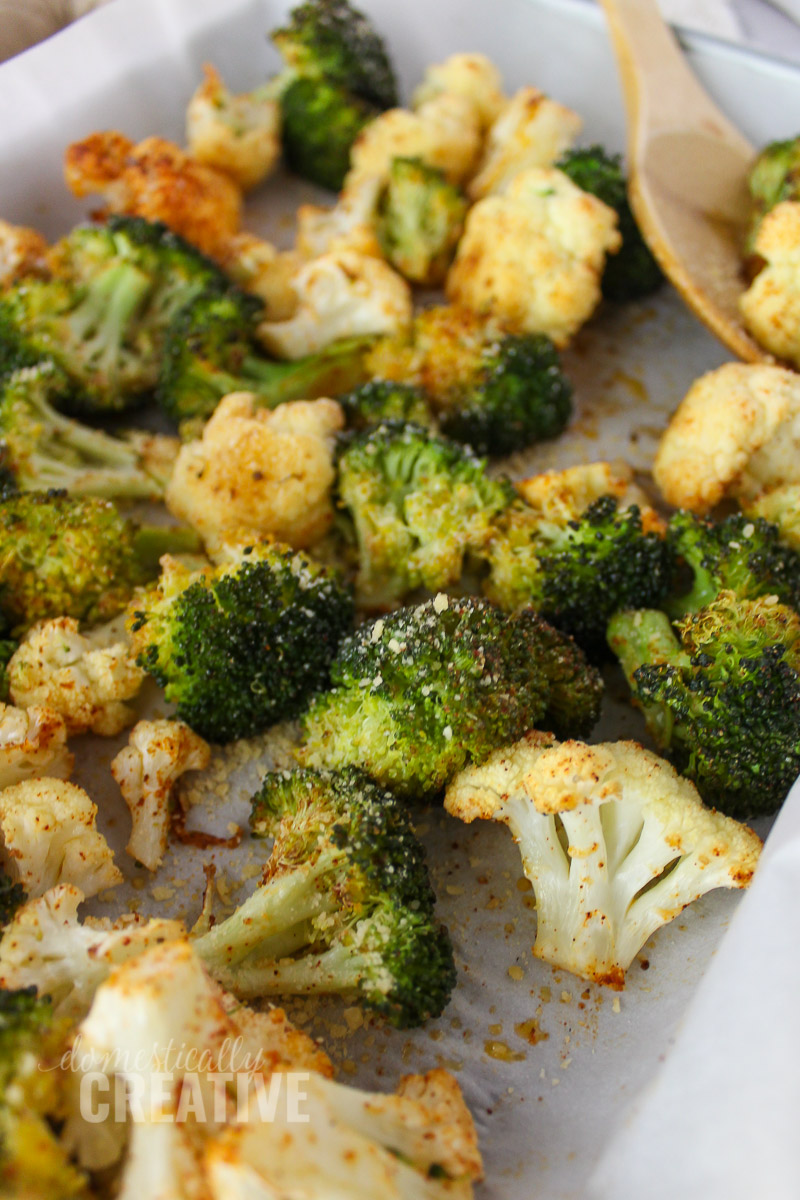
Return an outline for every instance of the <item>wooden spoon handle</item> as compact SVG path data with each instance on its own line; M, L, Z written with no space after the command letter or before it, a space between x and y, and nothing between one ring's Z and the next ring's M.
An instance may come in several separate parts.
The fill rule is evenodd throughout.
M629 135L632 142L644 129L650 137L666 131L696 129L747 150L747 142L719 111L696 79L675 36L663 19L655 0L600 0L607 19L619 65L629 122Z

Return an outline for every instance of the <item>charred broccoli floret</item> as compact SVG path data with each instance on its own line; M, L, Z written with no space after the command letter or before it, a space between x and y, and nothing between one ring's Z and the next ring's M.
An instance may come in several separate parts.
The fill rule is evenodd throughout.
M349 392L337 396L337 402L343 407L349 428L360 430L389 421L414 424L426 428L435 428L435 422L429 402L422 389L410 384L377 379L372 380Z
M168 330L157 394L161 406L177 422L210 416L223 396L240 390L255 393L264 406L272 408L286 401L335 393L362 381L364 352L374 339L352 338L336 341L315 355L289 362L278 362L265 358L254 343L253 333L262 302L242 292L230 291L224 294L214 292L202 294L178 313Z
M167 699L176 705L177 716L210 741L221 743L259 733L275 722L296 715L310 694L327 683L328 665L342 637L352 628L353 608L351 595L334 574L304 555L283 545L263 543L229 548L224 563L195 572L167 560L158 582L138 599L130 621L137 661L164 688Z
M471 445L478 454L504 455L562 433L572 413L572 387L560 367L559 355L546 335L491 335L477 317L461 309L440 305L416 316L409 338L383 338L367 356L366 367L373 377L410 383L422 387L429 396L444 434Z
M486 472L486 464L465 447L440 437L416 425L399 422L386 422L353 436L338 458L338 501L352 519L358 550L357 592L361 603L374 608L394 602L421 586L435 591L459 581L466 556L484 546L491 536L493 519L511 502L514 492L507 480L492 480Z
M379 202L376 231L384 256L409 282L432 287L442 283L461 235L468 206L465 196L458 188L448 182L443 172L417 158L396 157L392 160L387 183Z
M619 155L610 155L600 144L587 148L569 150L556 165L579 187L592 194L616 211L622 244L618 253L607 257L602 279L602 292L607 299L618 302L634 300L650 294L661 286L664 279L661 269L641 234L630 207L627 194L627 184Z
M665 613L655 610L617 612L609 624L608 639L630 681L634 701L641 707L652 735L684 774L694 781L706 802L735 817L761 816L778 808L800 769L800 616L771 597L744 601L723 590L708 606L684 618L673 627Z
M26 901L26 896L21 884L14 882L4 870L0 867L0 929L4 928L12 919L16 911Z
M69 381L52 360L43 360L34 366L21 368L0 379L0 473L22 491L55 488L75 493L113 498L159 498L163 493L165 479L147 465L142 452L135 442L116 437L63 415L60 409L70 389Z
M509 507L496 523L496 534L489 544L486 557L489 571L484 590L491 600L510 610L529 604L555 625L569 633L589 654L596 655L603 650L607 620L619 608L661 604L671 581L671 552L666 540L655 530L645 530L638 505L620 508L616 496L603 495L578 512L565 507L560 514L540 512L519 500Z
M195 950L225 986L243 997L330 991L352 997L401 1026L414 1026L441 1013L456 982L450 939L434 918L434 901L423 850L413 831L404 805L358 770L348 769L340 773L304 770L268 775L253 800L251 824L255 834L276 839L260 886L232 915L195 940Z
M795 137L770 143L760 151L749 173L748 184L752 202L752 213L746 239L746 250L752 252L761 222L766 214L780 202L800 200L800 135Z
M712 602L721 591L730 591L740 599L754 599L760 596L775 595L783 602L797 608L800 603L800 554L783 543L777 526L761 518L752 518L737 512L718 522L680 510L670 518L667 535L671 548L690 577L688 588L668 600L667 611L674 618L696 611Z
M470 761L482 761L492 749L536 726L556 724L564 731L587 733L598 716L601 684L570 640L554 633L532 613L510 616L476 598L457 599L442 594L415 608L401 610L361 627L343 643L331 666L332 689L315 697L303 717L304 741L301 757L305 765L338 769L357 764L382 785L410 799L435 796L454 773ZM563 683L569 674L576 700L569 702Z
M110 619L125 608L135 588L156 577L161 554L199 551L200 543L196 533L187 529L143 525L122 516L113 502L99 498L69 496L59 491L12 494L0 499L0 614L9 629L18 634L38 621L67 615L92 625Z
M398 103L395 79L383 43L366 17L343 0L311 0L292 11L290 23L270 36L286 62L286 72L273 84L280 97L283 147L288 165L304 178L338 192L348 171L351 145L364 125L381 111Z
M79 226L53 248L51 259L53 271L50 279L26 278L7 291L0 300L0 370L6 371L52 357L70 381L71 387L62 397L65 408L101 413L123 409L140 402L157 381L163 335L173 314L201 290L229 288L229 281L216 266L164 226L137 218L115 217L105 226Z

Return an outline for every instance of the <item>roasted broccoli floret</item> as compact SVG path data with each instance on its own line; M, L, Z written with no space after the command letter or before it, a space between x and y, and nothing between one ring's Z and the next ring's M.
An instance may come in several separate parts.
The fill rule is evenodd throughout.
M164 688L167 699L176 705L177 715L203 737L216 743L258 734L274 722L296 715L310 694L327 683L328 665L342 637L352 628L353 608L351 595L334 574L301 553L279 544L265 543L230 547L224 563L195 572L167 559L158 582L138 600L131 618L133 649L139 663Z
M255 834L276 839L260 887L228 918L195 940L194 947L214 975L241 997L327 991L355 997L399 1026L412 1026L441 1013L456 982L450 939L433 917L434 899L421 846L413 832L405 806L360 771L349 768L341 773L305 770L268 775L253 800L251 824Z
M112 618L126 606L135 588L156 576L161 554L199 551L198 535L187 529L142 525L123 517L111 501L90 497L75 497L59 491L10 494L0 499L0 615L9 629L19 634L41 619L68 616L93 625Z
M25 902L26 897L23 887L18 882L14 882L4 869L0 868L0 929L4 928L13 917L18 908Z
M436 424L429 401L421 388L405 383L378 379L370 381L351 391L336 397L345 413L348 427L360 430L388 421L414 424L426 428L434 428Z
M607 620L618 608L660 604L671 581L670 548L656 530L644 530L639 506L619 507L617 497L605 494L574 514L566 506L556 519L553 513L542 513L518 499L497 521L496 535L489 544L487 558L489 573L484 586L487 596L507 610L530 604L548 620L574 637L593 657L603 650Z
M675 585L676 595L671 596L666 608L673 619L695 611L712 602L721 591L730 591L740 599L754 599L760 596L775 595L783 602L797 608L800 603L800 554L782 542L779 527L761 518L752 518L737 512L718 522L680 510L670 518L667 536L671 548L685 569L683 582L689 586L679 592L680 582Z
M37 997L35 988L0 989L0 1194L13 1200L68 1200L88 1195L87 1178L69 1162L67 1152L48 1123L47 1116L56 1106L58 1095L58 1072L46 1056L60 1050L62 1038L59 1026L53 1024L51 1004L46 997Z
M624 611L614 615L608 627L608 639L631 683L633 699L641 707L650 730L660 747L668 752L680 770L696 784L706 802L735 817L761 816L778 808L800 769L800 616L771 597L740 601L730 592L721 592L709 605L672 626L664 613L657 610Z
M177 314L167 333L157 395L164 410L177 422L210 416L224 395L244 390L256 394L264 406L272 408L286 401L328 395L360 383L364 379L363 355L373 338L348 338L333 343L317 354L289 362L276 362L261 355L253 340L255 320L261 307L259 300L242 292L230 292L223 294L214 292L202 294Z
M650 294L662 285L664 277L658 264L639 230L628 201L626 180L619 155L610 155L600 144L587 148L569 150L557 165L579 188L594 195L616 211L622 242L619 252L607 257L602 279L602 292L607 299L617 302L634 300Z
M62 397L64 408L91 411L115 411L139 402L156 384L163 336L171 316L200 290L223 290L231 286L221 270L163 225L138 218L116 217L104 226L79 226L53 248L51 256L53 271L49 279L26 278L5 293L0 302L0 370L4 371L52 357L72 384Z
M360 603L374 608L393 603L421 585L433 591L458 582L466 555L485 546L491 535L493 519L513 500L514 490L508 481L490 479L485 463L465 447L440 437L416 425L399 422L387 422L355 435L341 452L338 462L338 501L352 519L358 550L357 589Z
M425 163L421 159L398 157L392 160L386 185L379 201L376 231L384 256L409 282L432 287L443 282L462 232L468 204L463 193L448 181L442 171Z
M21 368L0 379L0 473L21 491L57 488L73 493L111 498L158 498L163 494L165 476L148 465L141 449L136 443L90 427L59 412L70 389L69 380L53 361L45 359L33 366Z
M397 104L397 90L394 75L383 42L366 17L343 0L311 0L293 10L289 24L270 35L286 63L286 71L274 84L280 96L284 153L291 168L312 181L338 192L349 166L349 150L360 129L379 112Z
M455 772L470 761L481 761L499 744L536 726L557 726L573 735L589 732L598 716L601 689L600 680L568 638L561 639L532 613L509 616L476 597L457 599L442 594L415 608L401 610L361 627L343 643L331 666L332 690L316 696L303 717L304 741L301 757L305 765L337 769L359 765L374 779L405 797L422 799L435 795ZM568 674L575 699L568 700L564 680Z
M773 142L765 146L757 156L750 171L748 182L752 203L752 212L746 240L746 250L751 253L763 218L770 210L783 201L800 201L800 135L793 138Z
M422 387L429 396L444 434L471 445L478 454L504 455L562 433L572 413L572 387L560 367L559 357L550 339L541 334L517 336L488 333L481 320L464 310L442 305L425 311L415 317L410 337L382 339L367 356L366 367L374 377L410 383Z

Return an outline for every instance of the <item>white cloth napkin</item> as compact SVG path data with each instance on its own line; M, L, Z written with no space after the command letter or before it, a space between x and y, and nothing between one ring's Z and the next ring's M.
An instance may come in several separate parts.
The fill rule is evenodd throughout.
M770 835L752 887L741 902L676 1035L675 1042L657 1076L634 1105L625 1124L609 1146L593 1176L589 1193L593 1200L792 1200L800 1196L800 902L800 784L795 785Z
M715 35L729 40L740 41L743 36L740 22L729 0L659 0L659 7L666 18L673 24Z

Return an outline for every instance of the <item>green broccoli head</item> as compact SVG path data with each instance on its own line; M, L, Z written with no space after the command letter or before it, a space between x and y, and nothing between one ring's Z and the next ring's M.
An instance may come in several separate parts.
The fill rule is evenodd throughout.
M14 882L8 874L0 867L0 929L4 928L13 918L17 910L26 901L26 896L21 884Z
M443 172L417 158L395 157L391 162L388 180L379 202L376 231L384 256L395 269L412 283L433 287L443 282L462 232L468 206L465 196L458 188L448 182Z
M748 184L752 202L752 214L747 234L746 249L752 253L760 225L766 213L783 201L797 201L800 197L800 135L793 138L768 143L758 154L749 173Z
M43 1032L47 1031L52 1023L52 1007L48 998L38 996L34 987L14 990L0 989L0 1092L4 1093L17 1072L23 1056L37 1049Z
M572 413L572 387L563 372L553 343L543 334L492 336L478 317L466 311L446 305L425 310L415 318L410 339L386 338L367 357L367 367L374 376L414 384L426 390L444 433L473 447L478 454L504 455L561 434Z
M389 604L421 586L434 591L459 581L466 555L484 545L491 534L493 520L513 499L513 487L505 480L493 480L487 475L485 463L465 447L440 437L416 425L388 421L352 436L345 444L338 458L338 501L352 519L359 555L357 590L360 603L371 608Z
M529 617L509 616L476 597L457 599L442 594L414 608L400 610L360 628L343 642L331 668L332 690L315 697L303 717L304 741L301 757L306 765L336 769L360 764L374 780L404 796L421 799L436 795L451 777L467 763L484 759L496 746L512 741L547 718L551 700L551 675L555 682L560 672L559 657L568 657L547 640L536 635ZM590 722L582 718L584 731Z
M290 362L277 362L262 356L254 341L255 327L262 308L260 299L231 287L226 293L204 292L178 312L168 328L156 397L166 413L177 423L209 417L223 396L240 390L255 393L264 407L271 408L290 400L330 394L363 381L363 357L374 338L349 338L335 341L316 354Z
M261 884L233 915L195 940L195 948L213 974L239 995L254 996L319 991L354 997L400 1026L416 1025L442 1011L455 983L452 949L446 932L437 925L433 912L434 899L422 847L413 832L406 807L357 768L339 772L304 770L269 774L253 799L251 824L255 834L274 836L274 844Z
M93 497L69 496L61 491L9 494L0 499L0 611L9 629L18 634L40 620L68 615L90 625L108 620L124 609L135 589L157 575L160 555L170 552L197 551L201 545L194 531L142 525L123 517L113 502Z
M489 544L487 556L489 571L484 588L490 599L509 611L528 604L542 613L548 621L567 632L593 657L602 653L608 619L618 608L661 603L670 584L672 559L669 545L657 531L644 529L640 509L635 504L621 509L615 496L605 494L571 519L567 511L560 521L544 516L518 500L497 523L497 534Z
M309 695L326 684L328 665L342 637L352 628L353 608L351 595L335 575L301 553L282 545L265 543L232 548L223 564L194 573L168 561L157 584L140 597L132 616L133 648L139 663L164 688L167 699L176 705L177 715L204 737L219 743L256 734L276 722L296 715Z
M599 719L603 690L602 680L598 671L588 663L584 654L573 638L551 625L530 607L517 613L516 621L527 642L529 652L539 664L547 680L549 692L547 710L543 724L559 738L581 738L589 735Z
M374 379L349 392L337 396L337 400L343 409L350 428L360 430L388 421L413 424L432 429L436 426L428 399L422 389L413 385L388 380Z
M303 178L332 191L340 191L349 168L351 147L362 128L378 114L378 110L366 100L350 93L338 84L301 77L291 81L281 94L282 138L284 157L289 168Z
M97 495L109 498L156 499L163 495L163 484L145 469L141 454L134 444L66 417L59 411L70 391L70 381L52 360L45 359L33 366L23 367L0 378L0 472L21 491L54 488L85 495Z
M653 736L686 776L694 781L705 801L736 818L751 817L776 811L800 770L800 616L771 596L745 601L724 590L707 606L681 620L673 630L665 613L656 610L626 611L615 614L609 625L608 639L631 683L633 700L641 706Z
M685 591L669 598L666 611L674 618L696 611L710 603L723 590L732 591L739 599L754 599L760 596L775 595L784 603L797 607L800 603L800 554L781 542L780 528L762 518L752 518L737 512L718 522L680 510L670 518L667 537L673 552L690 577L690 585Z
M603 295L611 301L624 302L637 299L650 294L660 287L664 279L661 269L643 238L631 210L627 194L627 185L619 155L611 155L601 146L595 145L588 148L569 150L556 165L581 189L594 195L616 211L622 244L618 253L607 258L602 280Z

